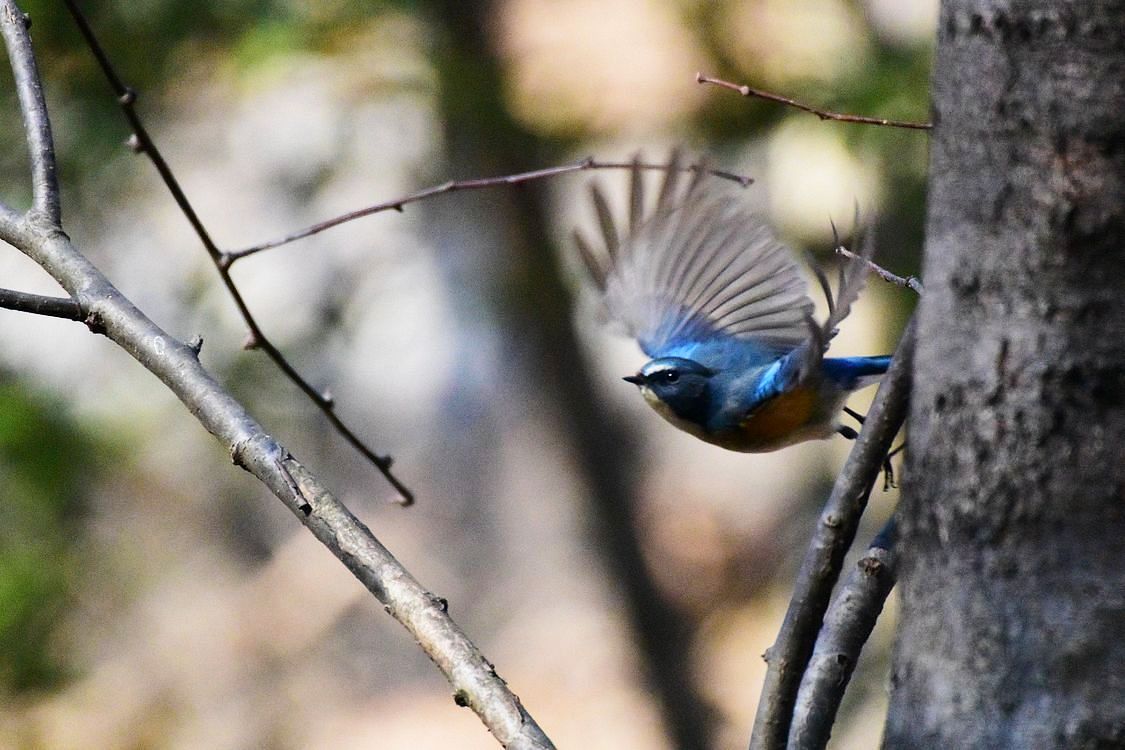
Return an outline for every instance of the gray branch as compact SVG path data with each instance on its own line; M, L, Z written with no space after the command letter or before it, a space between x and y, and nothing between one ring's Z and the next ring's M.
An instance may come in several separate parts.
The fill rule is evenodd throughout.
M167 334L130 302L71 242L60 226L50 126L23 14L12 0L0 0L0 22L17 81L32 158L35 205L24 217L0 206L0 238L27 254L61 284L84 314L86 325L118 344L169 388L205 428L229 449L234 462L258 478L385 605L385 609L409 631L451 683L456 703L472 708L503 746L525 750L554 748L549 740L487 660L448 615L445 601L425 590L356 517L316 477L275 440L199 363L197 350Z
M6 289L0 289L0 308L16 311L71 320L82 320L84 316L80 307L73 299L46 296Z
M29 35L30 17L19 9L14 2L4 2L0 11L0 27L8 53L14 77L29 150L31 168L34 210L40 213L51 223L57 226L60 222L60 202L51 129L41 82Z
M830 606L811 658L800 685L789 735L789 748L796 750L820 750L826 746L842 699L863 647L871 633L896 580L896 556L894 546L894 522L893 518L870 546L865 556L859 560Z
M852 543L872 486L906 414L911 386L915 323L913 318L903 334L889 371L884 378L855 445L831 492L801 567L791 600L776 642L765 654L768 669L756 715L750 750L781 750L785 748L799 685L809 660L845 556Z

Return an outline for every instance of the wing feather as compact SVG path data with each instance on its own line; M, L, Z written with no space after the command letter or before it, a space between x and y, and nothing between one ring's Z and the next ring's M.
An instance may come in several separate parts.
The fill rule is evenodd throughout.
M795 377L803 378L816 371L838 324L844 319L863 288L872 244L866 241L858 258L842 265L835 295L824 272L810 263L829 308L824 325L817 325L812 317L814 307L793 252L775 238L770 229L731 193L709 189L705 165L690 166L693 176L682 189L683 158L679 151L672 151L652 212L646 215L644 182L639 155L630 171L626 236L619 234L608 199L596 185L590 190L604 247L594 247L576 232L575 241L581 258L602 295L607 312L626 327L650 356L656 357L676 345L724 336L749 340L788 355Z
M805 282L791 252L732 193L710 190L705 168L697 165L687 187L680 191L681 155L673 152L652 213L646 216L642 173L638 159L631 170L627 236L619 236L608 201L596 186L591 193L604 242L603 261L589 244L576 235L579 251L602 295L610 316L623 323L651 357L686 340L699 340L726 335L755 341L784 353L792 350L811 339L806 320L813 310Z

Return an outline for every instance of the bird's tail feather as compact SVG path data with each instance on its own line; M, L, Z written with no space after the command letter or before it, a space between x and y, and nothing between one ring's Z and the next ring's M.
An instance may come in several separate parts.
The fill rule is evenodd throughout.
M857 390L877 383L887 371L891 361L891 355L879 356L832 358L825 358L822 363L823 372L830 379L842 388L849 390Z

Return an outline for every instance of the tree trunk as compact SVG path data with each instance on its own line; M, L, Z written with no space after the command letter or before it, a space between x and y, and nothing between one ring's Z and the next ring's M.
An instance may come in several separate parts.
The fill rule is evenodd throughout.
M963 1L943 2L933 86L934 116L924 298L921 302L907 478L901 511L902 605L885 739L886 748L1125 748L1125 215L1125 2Z

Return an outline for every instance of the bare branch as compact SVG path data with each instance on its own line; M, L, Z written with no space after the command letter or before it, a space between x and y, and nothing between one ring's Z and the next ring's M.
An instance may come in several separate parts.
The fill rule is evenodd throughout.
M765 654L768 667L750 744L751 750L780 750L785 748L799 684L813 650L830 597L873 485L895 436L905 419L911 386L915 323L913 318L903 334L890 368L884 378L853 449L832 490L803 561L789 606L776 642Z
M822 120L830 120L842 122L921 130L932 130L932 123L894 120L839 113L813 107L790 98L750 87L707 76L699 72L696 77L697 83L714 85L737 92L745 97L753 97L782 104L815 115Z
M53 226L60 226L60 205L53 142L46 104L29 34L30 18L12 2L5 0L0 11L0 31L3 35L14 77L29 151L32 177L33 209Z
M411 505L414 495L391 471L392 457L378 454L341 420L335 410L335 401L316 388L303 377L264 333L248 306L230 274L230 260L214 242L161 153L145 128L136 110L136 92L123 83L86 19L73 0L63 0L117 97L123 113L133 132L132 143L134 149L147 155L206 250L250 332L250 348L261 349L288 378L318 407L341 436L377 468L398 493L400 505Z
M447 182L440 185L424 189L406 196L365 207L319 222L276 239L224 254L228 264L245 257L308 237L348 222L377 213L393 210L401 212L406 205L439 195L453 192L520 184L583 170L633 169L633 162L602 162L589 157L575 163L516 174L489 178L481 178ZM745 187L753 183L753 178L715 169L706 169L708 173L716 177L733 181ZM640 164L639 168L649 170L668 170L667 164ZM702 167L697 164L684 167L684 171L698 172Z
M874 273L887 282L910 289L919 295L923 295L924 289L922 283L918 278L913 276L905 277L899 276L885 269L867 258L863 258L842 246L838 246L835 252L850 259L858 258L868 266Z
M72 299L45 296L6 289L0 289L0 308L40 315L78 321L85 317L78 303Z
M198 359L199 342L184 344L162 330L123 296L73 244L60 227L44 220L41 212L32 211L20 221L0 221L0 238L26 254L48 272L69 293L90 329L106 335L158 378L177 396L204 427L227 446L234 462L261 480L333 554L337 556L412 635L452 684L456 703L472 708L503 746L523 750L547 750L554 747L487 660L450 618L445 601L425 590L378 541L305 467L263 430L262 426L203 368ZM36 70L25 58L33 54L30 45L12 47L13 67ZM23 18L13 0L0 0L0 12L7 18ZM28 138L45 137L44 149L51 150L49 128L32 135L30 121ZM69 301L38 297L42 306L64 306ZM7 297L12 300L36 297L12 292Z
M828 610L797 696L788 747L794 750L820 750L826 746L842 699L861 652L896 581L895 522L893 517L876 538L843 585Z
M411 634L452 684L456 703L472 708L504 747L543 750L554 747L496 671L448 615L446 602L423 588L358 519L256 421L200 364L195 348L168 335L140 311L79 252L61 230L29 219L14 228L0 225L0 238L24 252L61 284L85 313L87 325L114 341L165 384L208 431L229 448L233 461L261 480L333 554L337 556Z

